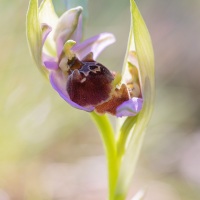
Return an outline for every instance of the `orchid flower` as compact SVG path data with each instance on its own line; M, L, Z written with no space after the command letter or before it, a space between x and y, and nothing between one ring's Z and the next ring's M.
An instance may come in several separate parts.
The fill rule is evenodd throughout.
M79 6L68 10L59 18L56 14L51 0L43 0L38 8L38 0L30 0L27 18L27 35L29 47L33 58L40 71L47 77L55 91L69 104L78 109L90 112L93 119L97 126L104 144L106 154L108 170L109 200L125 200L129 189L146 128L150 119L153 109L155 91L154 68L154 58L150 35L143 19L134 0L130 0L131 10L131 22L129 38L123 67L122 74L111 71L105 66L97 61L98 56L106 47L115 42L115 37L110 33L102 33L82 41L82 7ZM118 117L117 121L118 127L116 135L107 115L108 113ZM141 199L141 196L136 195L135 199Z
M40 47L39 51L41 60L37 60L38 67L44 69L48 75L51 85L65 101L75 108L90 112L95 111L100 114L109 113L118 117L129 116L134 116L141 110L143 101L140 86L137 69L135 66L135 60L131 58L129 60L130 75L129 79L121 78L119 74L115 72L112 72L102 64L96 61L99 54L109 45L116 41L113 34L109 33L102 33L81 42L82 34L82 8L79 6L66 11L59 19L53 10L54 15L50 19L45 18L49 1L45 0L40 6L38 15L35 20L38 18L37 25L40 35ZM31 43L28 39L30 47L31 49ZM130 57L135 57L131 53ZM33 55L37 52L32 51ZM32 30L34 27L30 27Z

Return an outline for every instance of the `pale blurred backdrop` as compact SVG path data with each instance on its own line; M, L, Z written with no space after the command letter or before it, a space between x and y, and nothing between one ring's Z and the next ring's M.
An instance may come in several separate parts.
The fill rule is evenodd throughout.
M106 200L107 185L106 166L102 144L96 129L87 113L72 108L57 95L36 68L29 54L25 32L25 17L28 4L28 0L0 0L0 200ZM146 22L152 37L155 54L157 91L155 109L151 122L148 128L142 151L129 196L133 196L139 189L145 189L147 193L144 200L200 200L200 39L200 0L176 0L172 1L160 0L138 0L137 2ZM116 36L117 42L109 48L99 57L99 61L112 70L121 71L128 36L130 19L129 10L129 0L89 0L88 13L88 19L85 29L85 38L106 31L113 32ZM55 0L56 6L59 15L64 10L63 1Z

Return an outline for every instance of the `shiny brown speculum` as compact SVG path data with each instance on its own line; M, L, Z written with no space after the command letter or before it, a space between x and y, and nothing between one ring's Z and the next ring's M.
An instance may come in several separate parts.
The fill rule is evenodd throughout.
M106 67L101 64L90 59L88 61L84 60L85 61L80 61L76 58L73 58L75 59L71 61L67 64L70 66L69 74L66 86L66 89L68 93L71 100L76 103L82 106L87 106L89 105L96 106L103 103L104 102L108 101L111 95L112 87L112 81L114 80L114 76L112 74Z

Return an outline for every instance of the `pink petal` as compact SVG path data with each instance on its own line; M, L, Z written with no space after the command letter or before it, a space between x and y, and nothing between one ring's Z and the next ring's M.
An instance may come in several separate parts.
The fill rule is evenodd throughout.
M42 61L45 67L50 70L54 70L58 69L58 66L57 59L44 53L42 53Z
M44 63L45 67L48 69L52 70L56 70L58 67L58 66L57 62L52 62L54 61L50 62L52 61L47 61L45 62Z
M63 45L67 40L71 39L71 37L76 29L78 25L80 15L82 11L82 7L78 6L79 7L73 8L65 12L59 19L55 28L54 33L54 39L57 43L58 38L60 40L62 40Z
M42 53L42 62L46 68L51 70L54 69L54 70L58 68L58 65L56 61L56 58L49 56L43 52ZM41 26L42 26L42 49L43 47L45 42L49 34L52 30L52 28L48 25L43 23Z
M116 111L116 115L117 117L130 116L135 116L142 108L143 103L143 99L134 97L133 98L127 101L126 101L119 106L117 107Z
M42 48L45 42L47 37L52 30L52 28L50 26L46 24L42 24L41 26L42 30Z
M95 108L91 106L89 107L83 107L70 100L69 96L66 90L67 77L63 75L61 71L59 70L55 70L57 71L52 71L49 76L50 82L52 86L59 94L64 100L72 106L78 109L83 110L89 112L93 111L94 109Z
M74 32L70 38L66 37L69 39L76 41L76 43L80 43L82 36L82 15L79 16L79 17L77 26ZM63 49L64 44L66 41L61 38L63 37L58 37L56 41L57 55L57 57L60 57L61 54Z
M56 42L57 58L58 57L59 58L63 50L64 43L63 42L61 38L58 38Z
M115 42L115 38L113 34L109 33L101 33L101 34L94 36L90 38L79 44L74 45L74 47L72 47L72 50L76 53L80 60L82 59L91 52L93 52L93 56L95 60L98 56L106 47Z
M76 41L77 44L81 42L82 36L82 15L80 15L77 27L75 31L71 37L72 40Z

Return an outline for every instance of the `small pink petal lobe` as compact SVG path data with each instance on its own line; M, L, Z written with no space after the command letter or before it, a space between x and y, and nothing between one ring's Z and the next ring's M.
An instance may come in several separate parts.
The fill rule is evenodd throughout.
M93 52L93 57L95 61L96 59L103 50L108 46L115 42L115 38L113 34L109 33L101 33L101 34L94 36L90 38L79 44L76 44L72 49L77 55L80 60L81 60L87 55L91 52Z
M143 99L134 97L133 98L128 100L128 101L123 102L120 106L117 107L116 111L116 115L117 117L130 116L135 116L142 108L143 103Z

